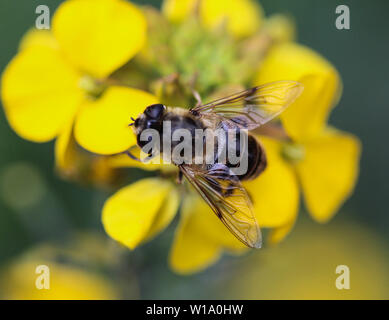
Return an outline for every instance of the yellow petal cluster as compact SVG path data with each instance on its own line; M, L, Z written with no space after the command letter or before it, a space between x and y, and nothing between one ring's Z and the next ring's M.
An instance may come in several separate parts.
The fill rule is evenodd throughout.
M258 224L263 228L270 228L268 243L276 243L282 240L291 230L295 224L299 210L300 194L302 194L307 208L314 219L319 222L325 222L333 216L352 191L355 185L358 173L360 152L360 144L356 136L331 128L327 124L328 114L338 100L341 89L341 80L335 68L322 57L307 47L288 42L281 42L272 48L260 67L256 79L255 84L288 79L302 82L305 86L305 90L301 97L280 117L290 139L281 140L264 136L258 137L266 151L269 166L257 179L243 183L252 199ZM236 254L243 252L247 249L228 231L203 200L197 194L187 193L182 202L180 220L176 230L169 260L170 265L177 273L186 274L201 271L217 261L224 251ZM165 201L165 187L172 195L174 189L170 183L164 184L160 181L159 193L153 190L154 179L140 181L120 191L107 202L103 219L106 230L114 238L132 248L146 239L162 205ZM140 186L154 191L138 196L143 200L134 200L133 194L139 194L136 190ZM113 222L105 217L114 217L118 213L119 218ZM137 215L130 207L138 207ZM155 209L150 206L152 201L156 203ZM135 230L127 226L137 226ZM148 196L155 198L149 201ZM124 223L128 228L121 227ZM143 185L150 184L150 188ZM178 203L173 208L177 209Z

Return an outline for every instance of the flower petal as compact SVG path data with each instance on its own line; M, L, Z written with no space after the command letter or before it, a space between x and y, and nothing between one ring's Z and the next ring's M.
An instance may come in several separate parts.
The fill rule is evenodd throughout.
M118 298L118 293L113 284L103 277L87 269L43 259L42 258L30 259L25 258L17 260L8 268L2 278L2 288L7 299L14 300L110 300ZM38 278L35 272L38 266L48 266L50 271L50 290L40 290L34 285Z
M338 131L327 129L321 136L305 144L305 156L303 160L297 163L296 167L302 186L305 202L309 211L313 218L319 222L326 222L331 218L346 199L351 193L355 185L359 169L359 162L361 147L359 140L354 136L350 134Z
M2 88L1 93L6 116L11 126L17 134L26 139L37 142L44 142L52 139L70 122L83 99L83 93L78 85L80 75L67 64L55 49L49 46L30 46L16 55L7 67L2 76Z
M151 233L155 234L155 232L160 230L162 226L166 225L166 221L170 219L174 206L168 204L164 209L165 217L159 222L155 220L159 212L172 192L174 185L165 180L154 178L143 179L122 189L108 199L104 206L102 219L104 227L108 235L117 241L132 249L139 245ZM158 224L153 227L154 223Z
M136 138L132 130L128 125L131 121L131 117L137 117L149 105L157 103L157 98L152 95L141 90L123 87L111 87L97 100L86 102L76 119L75 130L75 138L80 145L91 152L102 154L113 154L123 152L136 143Z
M265 29L266 34L270 36L273 41L280 42L284 42L291 41L295 40L296 36L296 30L295 21L290 16L283 14L274 14L266 18L263 28Z
M207 219L204 220L204 215L209 217L212 222L212 218L217 219L214 214L198 196L188 196L183 202L180 222L177 228L172 248L170 253L169 262L172 269L176 272L182 274L187 274L201 271L216 262L219 258L221 254L221 247L219 243L211 240L202 232L213 228L206 225ZM229 231L225 228L224 232L229 233ZM206 228L201 230L205 224Z
M146 22L142 13L137 7L127 1L117 0L70 0L63 3L56 12L53 18L53 28L54 34L66 56L78 67L83 71L97 77L104 77L108 75L116 69L124 64L138 52L144 44L146 36Z
M202 1L200 7L200 17L203 23L206 27L213 28L217 27L226 22L227 29L231 34L237 37L244 37L252 35L258 31L262 22L263 11L257 2L250 0L226 0L222 1L218 0L209 0L205 1Z
M296 219L294 219L290 221L284 225L277 227L271 230L268 237L268 241L270 245L274 245L277 244L285 239L285 238L290 232L293 228L297 219L297 214L295 218Z
M55 160L57 168L62 172L69 172L73 170L73 167L76 161L77 155L72 140L73 124L71 121L64 129L59 135L55 142Z
M285 129L292 138L297 141L301 141L313 136L318 135L324 127L331 109L335 104L340 96L341 82L339 75L335 68L321 56L310 49L304 46L293 43L284 43L273 47L270 51L261 65L254 84L260 84L280 80L293 80L302 82L304 85L304 92L281 116Z
M156 218L150 228L146 237L146 240L149 240L154 237L169 225L172 220L177 212L180 202L179 192L174 187L170 192L167 198L160 209L158 213Z
M252 199L258 223L262 227L271 228L283 226L290 221L295 219L298 213L299 201L298 183L294 172L291 166L281 158L281 143L273 139L266 137L261 137L260 140L265 149L267 157L268 165L264 172L257 178L251 181L243 182Z
M73 133L73 123L70 123L65 130L61 132L55 142L55 161L57 173L68 180L80 180L84 183L88 184L92 184L103 188L112 185L116 177L115 167L111 165L109 157L95 155L82 150L76 142Z
M50 47L54 49L58 49L59 48L58 43L50 30L41 30L34 28L32 28L24 35L20 42L19 49L19 50L23 50L29 47L34 46L43 46Z

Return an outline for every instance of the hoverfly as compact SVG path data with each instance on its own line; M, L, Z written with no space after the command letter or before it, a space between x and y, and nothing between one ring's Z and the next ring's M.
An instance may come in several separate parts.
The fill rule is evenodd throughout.
M154 129L162 133L164 121L170 121L173 133L176 129L185 128L194 133L194 129L219 128L239 130L243 129L252 130L266 123L277 116L301 94L303 87L300 83L293 81L279 81L259 86L204 104L199 103L194 108L188 109L167 107L161 104L149 105L142 114L131 123L137 138L137 147L143 148L145 142L140 139L141 133L146 129ZM254 136L248 134L248 165L247 172L243 175L234 175L229 164L216 163L212 165L200 164L179 164L179 177L184 176L207 203L227 228L242 242L249 247L260 248L262 243L261 233L254 214L250 197L242 185L242 181L256 178L266 167L266 157L264 149ZM130 149L128 153L133 159L140 160L131 154Z

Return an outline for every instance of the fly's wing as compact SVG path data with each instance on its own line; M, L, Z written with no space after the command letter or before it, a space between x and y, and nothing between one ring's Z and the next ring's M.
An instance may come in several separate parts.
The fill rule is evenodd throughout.
M253 248L260 248L262 243L261 233L254 215L251 202L247 193L237 176L231 174L230 169L224 165L220 164L216 164L211 169L207 169L202 166L190 165L182 165L180 168L184 175L213 210L217 216L232 233L242 242L246 245Z
M252 88L218 100L202 105L195 107L190 110L193 114L212 120L218 123L222 121L226 123L229 128L238 128L251 130L259 126L264 124L280 114L303 92L303 84L293 81L278 81Z

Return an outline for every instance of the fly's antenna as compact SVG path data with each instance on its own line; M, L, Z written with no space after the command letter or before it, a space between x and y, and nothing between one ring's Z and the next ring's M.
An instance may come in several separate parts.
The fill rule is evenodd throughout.
M133 126L135 122L135 120L132 116L131 119L133 122L128 125L129 126Z

